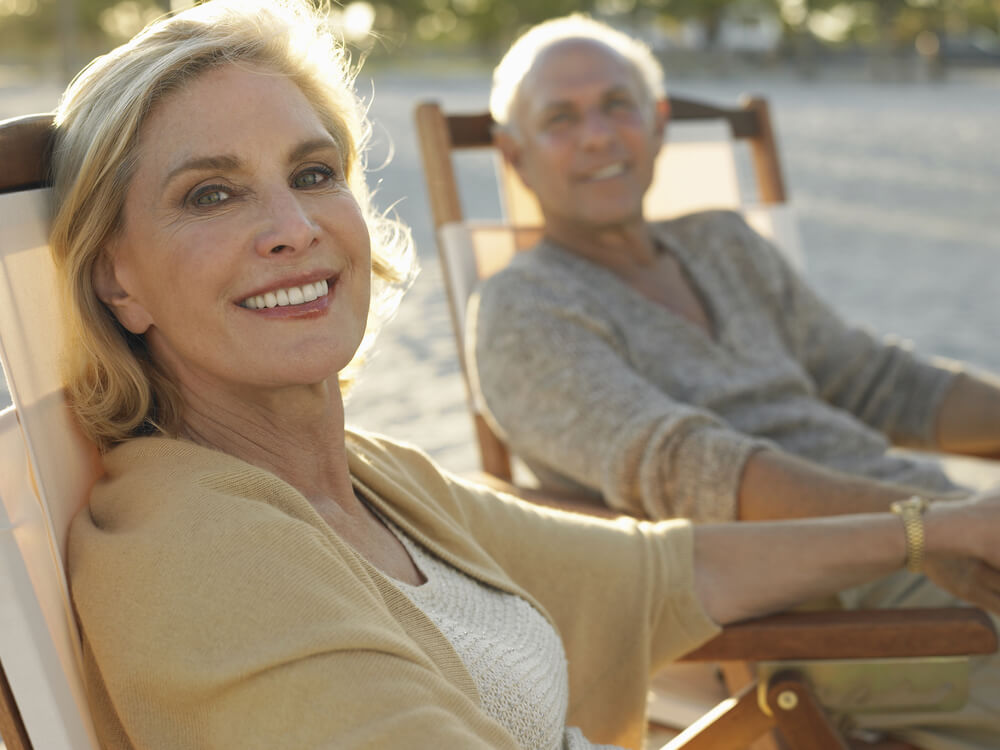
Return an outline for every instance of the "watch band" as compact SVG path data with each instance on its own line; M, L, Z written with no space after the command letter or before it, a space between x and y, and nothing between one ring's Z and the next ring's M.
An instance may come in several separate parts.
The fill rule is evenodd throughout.
M901 517L903 523L906 540L906 556L905 567L910 571L916 573L922 572L925 547L924 514L931 504L929 499L919 496L913 496L906 499L893 502L890 506L891 511Z

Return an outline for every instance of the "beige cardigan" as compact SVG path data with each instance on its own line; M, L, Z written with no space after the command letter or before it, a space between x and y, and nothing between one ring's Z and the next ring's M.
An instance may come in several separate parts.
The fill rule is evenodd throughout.
M105 458L107 473L72 526L68 561L72 592L83 634L87 687L99 734L107 748L500 748L516 747L510 735L483 712L470 676L444 636L388 578L365 561L320 518L302 494L276 476L233 457L185 442L160 438L140 438L115 448ZM604 522L531 506L444 474L421 452L372 436L348 433L351 470L357 484L374 493L378 510L439 557L482 582L524 596L550 620L561 635L569 660L570 700L567 724L580 726L590 740L636 747L641 743L647 676L651 670L702 643L719 630L702 609L693 589L691 526L685 523Z

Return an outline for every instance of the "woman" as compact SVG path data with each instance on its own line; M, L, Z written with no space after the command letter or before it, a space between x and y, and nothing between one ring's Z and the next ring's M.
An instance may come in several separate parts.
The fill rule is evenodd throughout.
M72 333L66 360L67 389L84 428L103 448L106 473L72 527L68 566L84 647L87 686L99 735L112 748L394 747L587 748L590 741L636 743L646 696L640 676L703 642L724 624L857 583L902 565L906 551L900 520L888 515L830 521L692 528L686 523L604 523L526 505L442 474L422 453L344 428L342 390L370 332L370 311L382 312L409 275L408 236L369 207L361 160L366 127L342 54L305 1L214 0L153 26L82 72L59 105L55 162L56 203L52 239ZM992 569L1000 560L983 529L1000 518L1000 497L932 509L927 515L927 553L978 557ZM625 644L614 655L591 648L602 641ZM784 564L808 548L800 566Z

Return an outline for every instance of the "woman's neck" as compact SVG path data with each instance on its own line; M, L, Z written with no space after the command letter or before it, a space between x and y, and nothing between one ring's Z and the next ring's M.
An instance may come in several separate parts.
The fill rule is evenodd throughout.
M182 388L185 407L181 437L234 456L275 474L299 490L312 502L332 500L352 507L355 501L347 460L343 401L336 381L330 383L259 393L206 393L201 390Z

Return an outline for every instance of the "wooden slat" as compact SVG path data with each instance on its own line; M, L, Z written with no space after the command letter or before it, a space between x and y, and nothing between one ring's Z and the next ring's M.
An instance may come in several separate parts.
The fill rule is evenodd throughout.
M693 724L660 750L719 750L723 748L744 748L775 725L775 720L765 715L760 709L758 703L756 684L749 686L733 699L725 701Z
M437 103L425 103L417 106L415 113L419 143L434 221L436 229L454 222L462 221L463 215L451 153L455 139L449 134L452 129L451 118L446 119ZM483 469L507 481L512 477L510 456L505 443L496 436L480 414L472 416ZM457 301L454 297L455 292L451 284L446 284L453 332L456 336L457 351L462 353L464 345L460 333L464 328L457 316L465 314L465 300ZM472 396L464 358L460 356L467 396L471 404ZM439 258L444 268L445 278L450 276L448 256L439 246ZM472 117L466 120L480 120L485 119Z
M683 657L684 661L727 661L746 660L892 658L935 656L951 656L993 653L997 648L997 636L988 617L983 611L969 608L803 612L776 615L727 626L721 634L701 647Z
M1 663L0 666L0 737L6 745L6 750L32 750L32 746Z
M768 685L767 703L777 723L778 730L788 745L796 750L850 750L849 745L839 733L803 678L795 673L788 672L775 675Z
M753 115L754 120L758 127L758 132L750 138L751 155L757 180L760 201L765 204L784 204L787 198L776 140L770 117L768 105L764 99L757 97L747 99L744 103L746 110Z
M7 192L44 187L49 183L49 156L51 147L53 115L49 114L36 114L0 121L0 155L2 159L3 167L0 171L0 192ZM43 154L43 160L38 160L38 154Z
M756 112L747 110L743 108L723 108L701 102L696 100L670 96L669 100L670 104L670 119L679 121L692 120L720 119L728 122L734 139L755 138L760 131Z
M720 119L728 122L734 138L738 139L757 138L762 131L757 111L744 108L722 108L692 99L671 96L669 100L670 104L670 119L679 121L692 120ZM484 148L492 145L494 121L488 112L468 115L448 115L448 130L452 147L457 149Z

